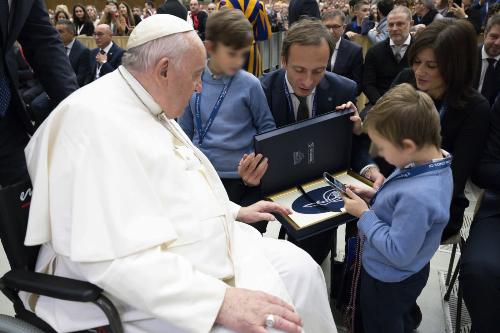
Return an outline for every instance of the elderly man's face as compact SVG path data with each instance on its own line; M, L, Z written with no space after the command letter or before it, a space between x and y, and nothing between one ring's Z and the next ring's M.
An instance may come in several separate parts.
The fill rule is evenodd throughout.
M65 46L69 44L73 39L74 38L74 34L66 25L62 24L57 24L56 26L56 30L57 30L60 36L61 40Z
M112 40L112 33L108 25L99 25L95 28L94 37L95 35L96 44L99 48L103 49L105 48L109 45Z
M387 21L388 31L390 39L397 45L401 45L405 42L409 35L411 26L411 18L407 17L407 14L396 12L388 15Z
M216 6L214 3L210 3L207 8L208 14L211 14L215 12L217 7Z
M166 113L168 118L173 119L181 116L192 95L193 91L201 92L201 76L205 67L206 61L206 52L203 44L196 33L189 35L191 47L185 54L181 56L180 64L176 66L169 64L166 78L162 76L161 72L155 73L156 79L160 86L158 96L153 96Z
M320 45L308 45L292 44L289 50L288 59L282 59L284 69L287 71L287 78L296 95L305 97L311 94L313 90L319 83L324 76L327 64L329 60L330 50L327 41L323 40Z
M199 10L199 5L197 0L191 0L190 3L190 11L194 13L197 13Z

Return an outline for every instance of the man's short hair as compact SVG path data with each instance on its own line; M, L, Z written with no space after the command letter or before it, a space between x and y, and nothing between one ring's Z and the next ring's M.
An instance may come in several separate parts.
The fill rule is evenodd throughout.
M291 26L283 42L281 55L287 63L290 49L293 44L306 45L320 45L325 40L329 47L330 52L329 59L331 58L335 45L332 35L323 23L316 19L304 18Z
M74 23L68 20L59 20L57 23L57 25L64 25L66 29L70 32L74 34L76 34L76 28Z
M344 13L340 10L335 10L331 12L325 12L322 16L321 18L323 22L329 20L336 19L334 18L340 17L343 24L346 20L346 17Z
M366 5L370 6L370 3L366 0L360 0L356 2L354 6L354 10L358 10L361 6Z
M492 27L496 25L500 25L500 14L497 14L490 17L487 22L484 33L485 35L488 34Z
M435 8L435 4L434 0L420 0L423 5L424 6L429 9L430 9L430 10Z
M440 123L439 114L436 109L433 100L425 93L417 90L410 84L404 83L393 88L381 97L368 113L364 122L364 129L367 131L374 130L378 134L396 146L402 147L404 139L410 139L420 148L431 145L439 148L441 144Z
M404 14L407 16L407 20L410 21L412 21L412 15L411 11L408 7L404 6L395 6L394 9L391 10L387 16L391 15L392 14L397 14L399 13Z
M392 0L379 0L377 3L377 8L380 13L385 17L393 10L394 6L394 1Z
M220 43L228 47L231 47L235 49L241 49L252 45L254 39L252 25L245 16L242 11L233 9L222 8L222 9L212 14L208 17L205 33L205 39L212 42L216 45Z

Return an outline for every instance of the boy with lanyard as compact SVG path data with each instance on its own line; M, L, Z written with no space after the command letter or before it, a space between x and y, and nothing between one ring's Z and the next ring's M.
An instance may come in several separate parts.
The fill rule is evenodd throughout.
M405 333L416 328L410 313L427 281L429 273L429 262L440 244L441 235L448 221L453 185L451 167L451 156L440 148L440 124L439 115L430 97L406 83L392 89L381 98L366 117L364 127L371 139L387 162L397 167L378 190L362 190L353 186L348 187L344 198L346 211L359 218L357 223L360 237L359 256L362 264L355 269L352 295L356 294L356 283L360 282L359 303L364 332ZM351 311L356 305L355 297L351 296Z
M238 173L238 166L243 156L253 153L253 138L256 134L274 129L276 126L260 83L256 77L241 69L245 61L253 41L252 25L240 10L222 9L208 17L205 33L205 44L209 59L205 70L202 75L202 91L194 93L184 113L178 120L179 124L191 140L211 161L219 175L231 201L243 206L247 206L261 200L260 187L250 187L244 184ZM265 232L267 221L253 224L261 233Z

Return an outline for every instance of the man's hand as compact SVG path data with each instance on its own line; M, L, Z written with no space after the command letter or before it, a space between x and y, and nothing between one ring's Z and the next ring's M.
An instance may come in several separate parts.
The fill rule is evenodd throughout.
M262 292L249 290L240 288L227 288L224 300L218 314L215 322L225 327L237 332L248 333L267 333L265 322L268 315L273 315L275 319L274 329L290 333L300 333L302 324L301 319L292 306L277 297Z
M96 56L96 61L101 64L102 64L106 62L107 62L107 55L105 54L98 53Z
M462 19L466 18L465 10L463 2L461 6L455 3L453 3L449 10L456 18Z
M372 181L374 183L373 186L374 189L378 189L382 184L384 182L385 178L381 173L378 167L374 166L371 167L370 167L364 172L363 176L368 179Z
M258 186L263 176L267 170L268 166L268 159L259 154L255 157L255 152L249 155L245 154L240 161L238 167L238 173L242 179L244 183L248 186Z
M366 202L360 197L354 193L351 189L347 188L346 189L347 196L343 194L342 193L342 197L344 201L344 207L347 212L348 213L358 218L366 211L369 211L369 208Z
M358 112L357 108L354 103L350 102L346 103L336 107L337 112L338 111L346 109L351 109L354 111L354 115L350 117L350 119L354 124L353 129L353 133L357 135L361 134L363 130L362 126L362 122Z
M347 37L351 40L357 36L358 36L360 35L352 31L349 31L345 33Z
M426 28L426 25L424 24L418 24L413 27L415 30L415 32L418 32Z
M247 207L241 207L238 213L236 220L246 223L253 223L261 221L274 221L275 217L271 213L277 213L283 215L289 215L293 212L291 210L276 203L271 202L267 201L260 201L256 203Z

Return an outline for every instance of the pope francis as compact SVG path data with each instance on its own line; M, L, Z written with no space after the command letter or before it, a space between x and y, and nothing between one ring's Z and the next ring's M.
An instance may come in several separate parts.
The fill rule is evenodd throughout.
M77 91L61 103L35 134L25 151L34 190L25 245L43 245L37 262L37 271L88 281L102 288L118 307L126 332L263 332L272 331L320 333L336 332L328 301L324 277L321 270L306 253L288 242L263 237L247 223L272 218L271 212L287 213L286 209L271 203L261 202L248 207L240 207L230 202L212 165L184 134L174 119L180 116L193 91L201 91L201 76L207 60L203 44L187 22L170 15L155 15L140 23L131 34L122 66L112 73ZM24 303L59 332L71 332L108 325L105 318L96 306L23 294Z

